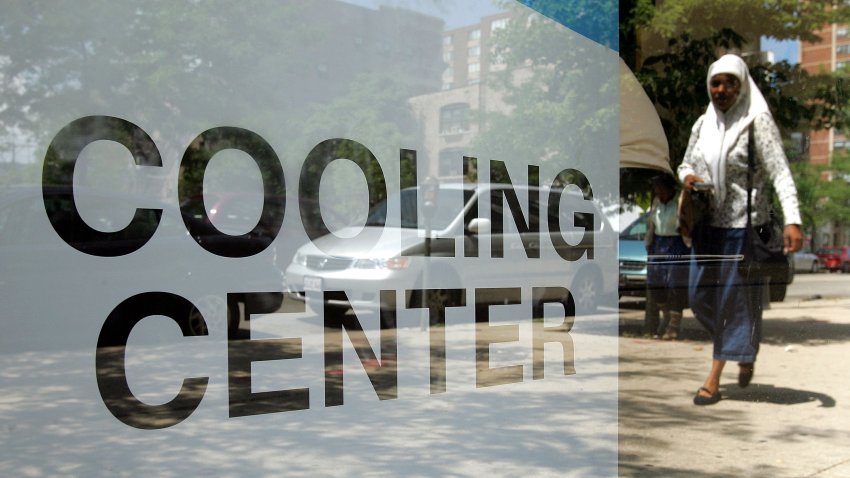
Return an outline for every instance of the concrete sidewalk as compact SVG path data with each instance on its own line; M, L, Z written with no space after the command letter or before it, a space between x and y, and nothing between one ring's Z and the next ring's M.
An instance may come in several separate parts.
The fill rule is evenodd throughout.
M619 387L619 474L623 477L850 477L850 346L850 299L824 299L809 301L775 303L764 314L763 340L751 385L744 390L737 386L737 363L728 362L721 382L722 402L699 408L691 400L708 373L712 354L711 340L687 309L685 316L682 341L669 342L642 338L643 309L621 310Z

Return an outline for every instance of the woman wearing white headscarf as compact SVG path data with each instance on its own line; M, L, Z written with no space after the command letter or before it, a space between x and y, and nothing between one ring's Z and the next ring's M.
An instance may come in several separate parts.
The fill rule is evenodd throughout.
M707 85L710 101L706 111L694 124L686 153L677 172L685 190L693 192L695 183L713 183L708 224L694 239L694 256L739 256L743 250L747 217L748 142L753 141L755 153L752 175L752 223L758 228L768 222L770 198L765 189L766 181L770 180L779 198L785 221L784 238L786 252L793 252L801 249L802 237L796 190L782 146L781 137L763 96L750 76L745 62L737 55L724 55L709 67ZM711 264L694 260L691 270L691 307L696 317L714 336L713 362L709 376L694 398L696 405L708 405L720 401L720 377L726 360L739 362L738 386L747 387L752 377L760 340L762 307L762 285L746 285L742 279L735 260ZM754 134L750 139L750 124Z

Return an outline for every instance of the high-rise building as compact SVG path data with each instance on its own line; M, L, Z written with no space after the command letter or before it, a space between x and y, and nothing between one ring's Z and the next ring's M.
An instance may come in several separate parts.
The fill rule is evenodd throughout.
M801 42L799 63L805 71L814 74L825 72L833 72L845 66L850 64L850 26L839 24L827 24L822 29L815 32L822 40L816 43ZM814 164L829 164L834 151L850 148L850 140L844 135L832 129L828 130L812 131L809 135L809 153L810 161Z

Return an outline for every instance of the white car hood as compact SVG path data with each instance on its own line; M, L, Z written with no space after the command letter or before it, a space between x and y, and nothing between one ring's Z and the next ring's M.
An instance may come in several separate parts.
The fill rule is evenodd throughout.
M389 258L397 256L403 251L424 242L424 230L388 227L365 227L361 228L346 228L339 231L339 236L331 233L318 238L302 246L299 250L299 254L316 255L325 255L335 257L366 258ZM354 237L341 237L351 235L357 233Z

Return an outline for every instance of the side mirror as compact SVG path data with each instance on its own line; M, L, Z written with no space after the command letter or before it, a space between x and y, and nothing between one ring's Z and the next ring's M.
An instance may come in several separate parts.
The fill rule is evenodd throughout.
M475 218L470 221L467 227L468 232L475 234L489 234L491 231L491 220L484 218Z

